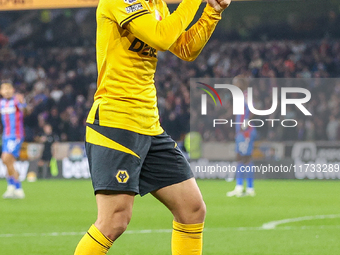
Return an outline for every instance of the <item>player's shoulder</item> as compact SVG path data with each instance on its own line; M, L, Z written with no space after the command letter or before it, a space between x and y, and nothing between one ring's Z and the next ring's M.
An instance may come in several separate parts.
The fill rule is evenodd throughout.
M109 7L113 9L118 9L122 7L126 7L133 4L138 3L140 3L146 0L100 0L98 6L98 8L104 8Z
M126 18L126 17L141 11L147 11L145 0L100 0L97 10L97 14L102 14L105 16L112 18L114 17L116 20L120 20Z
M97 11L98 12L109 10L110 11L114 11L114 10L119 8L123 5L125 4L124 0L100 0L98 4Z

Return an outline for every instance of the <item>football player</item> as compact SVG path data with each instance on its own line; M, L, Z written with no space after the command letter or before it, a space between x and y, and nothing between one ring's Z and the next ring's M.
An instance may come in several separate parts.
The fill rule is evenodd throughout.
M236 118L236 130L235 139L237 158L238 163L237 167L236 176L236 186L234 190L227 193L227 196L230 197L235 196L240 197L244 195L251 196L255 196L254 185L254 173L252 168L253 164L252 160L252 156L254 145L254 141L256 137L257 133L255 128L248 125L248 120L252 118L252 113L250 113L249 108L247 102L247 90L249 83L249 79L241 74L233 79L233 84L242 90L245 98L244 111L244 115L237 115ZM245 178L247 181L247 186L244 194L244 190L243 181Z
M156 68L158 51L170 51L183 60L192 61L198 56L209 39L221 17L222 11L229 6L231 0L209 0L201 17L190 29L186 30L196 14L202 0L184 0L171 15L164 0L100 0L97 10L97 46L98 82L93 105L87 119L86 148L98 210L97 220L80 241L75 251L76 255L93 255L106 254L113 243L125 230L131 218L135 194L143 195L150 193L167 207L174 216L172 239L172 254L198 255L202 253L202 236L205 214L205 205L189 164L173 140L162 128L159 121L154 75Z
M12 83L8 81L1 82L0 92L3 98L0 100L1 112L1 116L3 128L2 143L2 152L1 159L7 169L7 189L3 196L4 199L22 199L26 197L19 179L19 175L14 166L17 157L18 158L22 143L24 140L24 128L23 119L25 104L23 95L16 94Z

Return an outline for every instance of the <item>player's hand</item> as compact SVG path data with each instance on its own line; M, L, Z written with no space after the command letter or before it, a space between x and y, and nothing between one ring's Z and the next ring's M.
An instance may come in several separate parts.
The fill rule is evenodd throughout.
M220 13L230 5L231 1L232 0L207 0L207 2L210 6L214 8L215 10L216 11Z
M22 94L16 94L15 96L18 101L23 104L25 102L24 95Z

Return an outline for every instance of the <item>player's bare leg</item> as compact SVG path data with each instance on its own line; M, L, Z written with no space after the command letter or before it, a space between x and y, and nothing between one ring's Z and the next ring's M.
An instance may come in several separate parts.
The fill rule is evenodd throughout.
M19 179L19 175L17 171L16 171L14 167L15 159L13 155L8 153L3 153L1 156L1 158L4 164L6 165L7 169L8 175L13 177L17 180Z
M91 227L79 243L74 254L77 255L93 255L106 254L113 243L126 229L130 221L132 214L132 209L135 195L132 191L124 194L105 194L105 192L100 192L96 194L98 213L96 222Z
M152 195L162 202L172 213L174 216L172 239L172 255L178 255L182 254L189 255L197 255L202 254L202 237L203 227L206 211L206 207L200 191L194 178L193 178L186 181L166 187L156 191L152 192Z
M165 187L150 193L154 196L159 200L171 211L174 216L175 221L185 224L203 223L205 218L206 207L204 202L200 191L194 178L190 179L180 183Z
M21 199L25 197L25 195L20 185L19 176L18 172L14 169L15 158L12 154L8 153L4 153L0 156L7 169L8 178L13 178L14 183L9 183L9 184L6 191L3 195L3 198L16 198Z
M112 194L108 195L104 194L96 194L96 198L98 210L98 214L97 219L94 225L106 236L113 241L117 239L126 229L130 221L132 215L132 211L135 193L132 192L124 194Z

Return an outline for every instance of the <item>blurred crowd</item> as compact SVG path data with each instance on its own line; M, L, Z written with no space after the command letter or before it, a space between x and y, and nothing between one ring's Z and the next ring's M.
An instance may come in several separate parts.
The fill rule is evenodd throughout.
M14 50L8 48L0 50L0 78L11 78L14 83L16 92L24 94L27 104L27 113L24 120L26 136L26 141L33 141L43 132L43 128L46 123L51 124L54 132L60 137L61 141L80 141L84 140L85 128L85 119L93 101L93 96L96 89L96 81L97 75L95 55L95 48L54 48L36 49L22 48Z
M325 40L309 42L284 41L230 43L221 43L218 39L209 43L195 62L184 62L168 52L159 52L159 61L155 81L158 92L158 102L162 125L175 140L182 140L184 135L190 130L190 87L189 82L190 78L225 78L243 74L255 78L333 78L340 77L340 41L329 41ZM4 47L0 52L0 72L1 78L11 78L14 82L17 92L24 94L28 105L28 113L25 119L27 141L33 141L35 136L39 133L46 122L51 124L54 131L60 136L62 141L76 141L83 140L85 119L93 101L93 95L95 91L97 72L96 68L95 51L94 47L76 47L74 48L47 48L39 49L21 48L14 50ZM260 132L262 140L335 140L340 138L340 83L321 84L310 84L306 87L312 92L313 97L307 106L313 114L312 118L302 119L294 132ZM270 108L271 102L271 87L265 86L260 86L254 100L257 107L265 109ZM301 117L297 108L289 108L288 115L292 117ZM232 138L232 134L224 133L224 135L210 139L228 140Z
M61 141L80 141L84 139L86 117L93 100L97 76L94 41L95 31L93 9L84 9L73 12L68 10L41 11L35 15L27 13L6 33L0 31L0 79L12 78L17 92L24 94L27 102L27 114L25 118L26 141L34 141L41 132L45 123L50 123ZM158 52L159 59L155 81L158 92L158 102L162 126L177 141L183 140L185 135L190 131L190 78L227 78L242 74L255 78L340 78L340 42L337 38L339 17L334 14L326 34L321 36L328 39L308 40L278 40L246 41L222 41L217 32L194 63L182 61L169 52ZM325 85L320 82L306 85L314 96L307 106L314 116L305 119L296 108L289 108L287 117L299 119L299 126L289 131L279 129L271 130L264 128L259 131L259 140L340 140L340 83ZM270 107L271 90L264 86L260 86L254 100L258 108L266 109ZM206 140L234 140L234 130L226 132L218 131L212 134L203 134ZM5 21L3 16L1 22Z
M254 104L257 109L267 109L271 108L272 86L292 86L292 83L281 85L276 83L274 78L296 78L311 79L305 84L297 83L299 87L304 87L311 92L312 98L306 107L312 113L312 117L305 117L297 107L288 107L285 119L294 119L298 120L298 126L293 128L278 128L270 129L267 124L258 130L260 140L282 141L293 140L340 140L340 79L330 79L340 77L340 41L330 41L326 40L306 42L296 41L245 42L237 43L224 43L216 40L209 43L195 62L190 63L181 61L169 53L160 53L158 70L156 76L156 83L159 95L159 106L162 118L163 126L178 139L190 129L189 120L190 102L189 83L189 78L227 78L234 77L240 74L253 78L268 78L272 81L267 84L263 83L254 88ZM216 128L213 133L210 128L200 123L195 122L195 112L200 111L200 101L191 105L192 129L197 129L202 133L205 140L212 140L221 141L234 140L235 129L222 127ZM216 118L233 119L231 100L225 107L214 113ZM253 117L264 119L269 118L282 119L279 109L273 116ZM191 96L195 95L195 90L191 87L192 91Z

